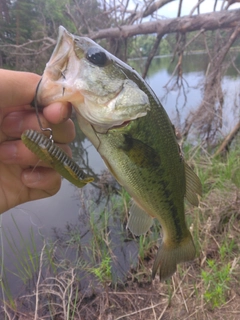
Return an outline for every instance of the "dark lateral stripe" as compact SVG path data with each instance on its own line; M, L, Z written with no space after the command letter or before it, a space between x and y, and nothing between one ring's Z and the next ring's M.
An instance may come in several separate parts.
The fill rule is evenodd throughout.
M173 221L176 232L175 234L176 238L176 239L179 243L182 239L183 237L182 223L183 224L179 215L179 210L174 203L173 199L171 197L171 192L168 188L166 182L162 180L163 190L164 195L166 200L165 201L166 204L170 211L171 215L170 219Z

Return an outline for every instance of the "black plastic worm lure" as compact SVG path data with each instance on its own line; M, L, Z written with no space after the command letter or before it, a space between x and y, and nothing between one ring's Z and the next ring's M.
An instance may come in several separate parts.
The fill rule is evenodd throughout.
M53 141L42 134L36 131L32 130L27 130L22 134L21 138L26 147L35 154L43 161L47 163L61 175L79 188L84 187L88 183L94 180L92 177L87 177L80 167L65 153L62 149L55 145Z

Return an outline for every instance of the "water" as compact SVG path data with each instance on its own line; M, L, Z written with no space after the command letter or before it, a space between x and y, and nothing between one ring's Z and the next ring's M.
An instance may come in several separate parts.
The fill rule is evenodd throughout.
M23 287L22 281L12 273L17 273L19 269L19 263L13 251L13 243L17 252L24 254L27 243L31 243L30 230L35 236L36 249L40 251L43 245L43 240L52 239L58 234L63 235L68 225L77 227L83 235L89 228L89 215L84 217L86 205L97 200L100 194L98 189L93 186L89 186L79 190L64 179L60 191L53 197L24 204L10 210L2 215L2 221L4 257L4 267L8 271L5 280L7 279L13 295L19 295ZM185 70L184 76L185 92L178 92L177 86L168 92L165 86L171 78L174 67L169 64L171 58L156 58L152 64L147 81L156 93L165 108L171 119L177 127L181 127L190 110L195 110L201 102L202 90L198 87L203 84L203 78L206 68L206 59L204 55L193 55L184 60ZM111 225L109 230L114 247L113 251L117 259L115 270L116 277L123 279L125 274L137 257L137 244L133 241L124 243L120 240L124 235L121 221L117 221L119 226L109 220ZM223 80L223 85L225 96L225 103L223 113L223 123L222 134L226 135L239 119L239 84L240 78L230 68ZM88 174L97 177L106 168L97 152L85 138L79 129L77 129L77 139L72 145L73 157ZM136 69L140 69L142 62L130 61ZM89 242L89 234L82 240L82 244ZM168 84L168 89L172 86L174 79Z
M171 63L171 58L167 57L163 58L155 58L152 63L146 80L155 92L166 110L170 118L176 127L181 130L185 120L189 114L189 112L197 109L201 102L204 82L204 76L207 69L207 57L204 53L197 55L189 55L184 57L183 62L183 86L179 92L179 86L175 85L176 77L171 78L174 70L176 63ZM224 103L223 110L223 126L220 131L224 137L238 121L239 114L240 76L233 67L229 67L223 80ZM142 63L135 61L129 63L141 73L144 63L144 59ZM236 66L240 65L240 53L236 60Z

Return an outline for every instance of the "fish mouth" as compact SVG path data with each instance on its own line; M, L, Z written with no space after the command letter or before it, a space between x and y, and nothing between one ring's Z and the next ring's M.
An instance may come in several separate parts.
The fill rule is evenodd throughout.
M79 71L78 64L78 59L74 52L74 36L70 33L62 26L59 26L59 32L57 42L49 61L46 65L42 78L36 90L35 99L39 107L43 107L57 101L59 102L66 101L72 102L76 97L79 102L82 98L80 92L75 92L73 83Z
M108 132L112 130L119 130L128 126L133 120L127 120L125 121L121 124L116 125L112 126L106 126L96 125L92 125L92 128L93 126L95 132L102 134L106 134Z
M140 89L137 83L132 80L114 63L116 58L90 39L73 35L67 31L64 27L60 26L57 42L49 61L46 65L42 78L37 88L35 96L35 106L43 107L54 102L70 102L73 106L78 114L82 116L88 123L97 128L97 130L104 131L121 128L127 126L129 122L138 118L146 115L149 109L149 100L145 92ZM106 65L100 67L92 62L91 57L92 52L103 53L107 61Z
M120 129L125 127L129 125L133 120L127 120L125 121L121 124L120 125L116 125L110 128L110 130L115 129Z

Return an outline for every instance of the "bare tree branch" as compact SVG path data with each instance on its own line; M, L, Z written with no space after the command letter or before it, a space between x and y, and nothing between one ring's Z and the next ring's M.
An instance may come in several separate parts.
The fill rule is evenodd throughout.
M53 39L49 37L45 37L40 39L34 40L30 40L27 42L23 44L19 45L14 45L10 44L0 45L0 48L10 47L15 48L21 48L26 47L35 43L41 43L48 42L52 45L55 45L56 44L56 40Z
M74 1L74 2L76 6L76 10L78 11L81 18L84 26L85 26L88 31L89 34L91 31L91 29L86 19L85 18L84 14L81 9L78 2L75 0Z
M171 1L176 1L174 0L160 0L155 2L152 5L144 11L143 16L144 17L146 17L152 14L159 9L164 6L168 3L173 2Z
M215 12L216 10L216 8L218 0L215 0L213 11Z
M224 97L221 85L222 73L222 67L223 61L228 53L230 48L240 33L240 24L238 24L232 31L231 35L230 35L226 44L219 49L219 47L222 44L217 43L217 47L214 48L215 54L212 58L209 51L210 62L206 76L204 88L204 92L203 101L195 112L190 115L186 121L186 123L183 135L186 138L190 129L193 124L195 124L200 133L207 136L207 140L215 136L217 130L221 127L222 123L222 110L224 101Z
M161 41L162 38L163 37L158 35L155 42L149 55L145 64L144 70L142 74L142 77L145 78L147 74L148 70L153 58L154 58L155 55Z
M240 0L227 0L228 3L227 4L225 8L225 10L229 10L228 9L231 5L235 3L239 3L240 1ZM224 0L223 4L223 6L225 2Z
M186 50L187 47L202 34L205 30L203 29L201 30L192 38L186 43L183 49L184 50ZM179 60L170 78L164 87L167 88L170 83L176 74L177 69L178 71L179 65ZM173 86L174 88L175 83Z
M146 9L141 11L135 11L135 12L130 18L131 24L132 24L137 20L144 18L151 15L159 9L164 6L168 3L169 3L176 0L158 0L152 4L148 2L146 2Z
M223 152L228 150L233 140L236 136L240 130L240 120L235 126L232 131L228 134L220 146L215 153L214 156L215 157L223 153Z
M126 25L121 27L115 28L111 28L99 30L98 32L89 34L90 37L95 40L105 38L125 38L140 34L149 34L156 33L162 35L179 32L189 32L199 30L199 29L212 30L235 27L239 23L240 10L233 10L231 11L224 11L198 15L189 17L190 16L178 17L180 18L161 20L148 22L136 25Z
M183 0L180 0L179 4L177 17L180 17L181 16L181 12Z
M199 0L197 4L193 7L189 15L190 16L192 16L195 10L198 8L198 13L199 15L200 8L200 4L204 2L206 0Z

